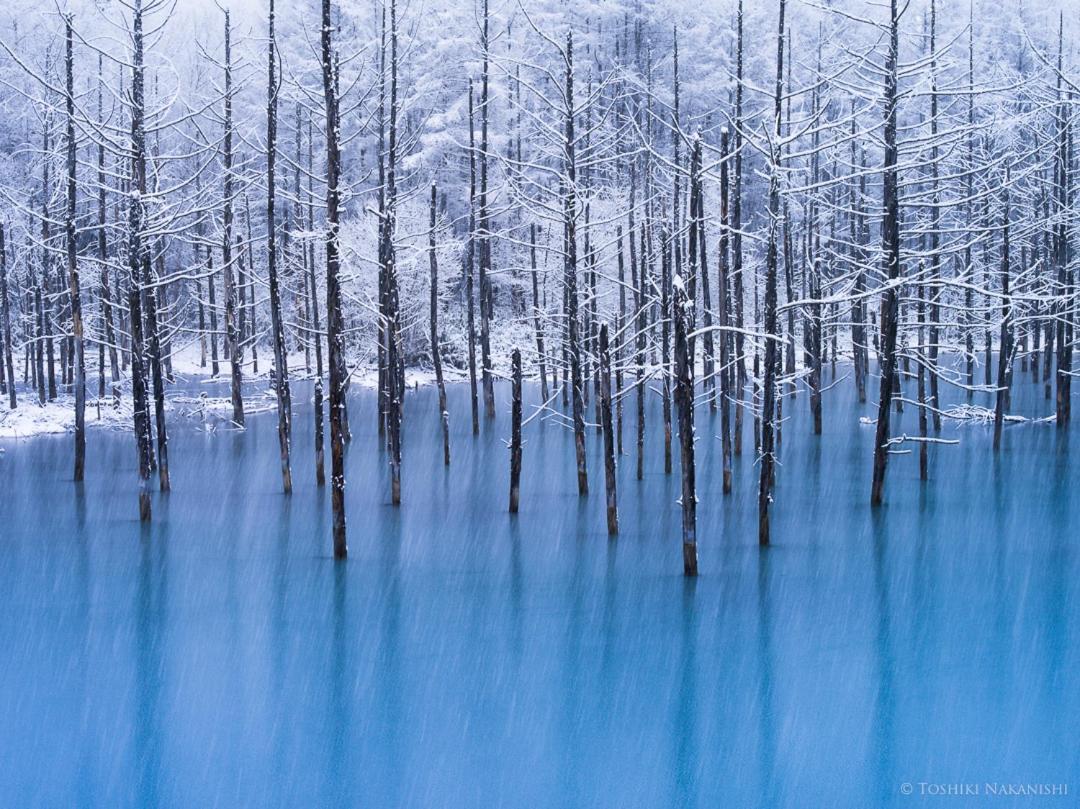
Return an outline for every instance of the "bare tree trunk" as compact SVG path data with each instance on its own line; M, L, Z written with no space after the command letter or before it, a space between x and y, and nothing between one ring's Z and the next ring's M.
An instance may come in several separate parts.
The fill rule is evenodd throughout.
M509 512L515 514L519 511L521 465L522 459L522 372L520 351L515 348L511 355L512 375L511 438L511 446Z
M17 400L15 388L15 377L13 357L11 323L7 271L7 256L4 224L0 221L0 315L4 341L4 355L1 359L5 364L9 381L8 392L10 409L17 409Z
M996 401L994 423L993 450L997 451L1000 447L1005 411L1008 403L1010 382L1009 377L1012 349L1011 324L1010 275L1010 227L1009 172L1006 168L1006 180L1003 187L1004 197L1004 207L1002 235L1001 282L1002 304L1002 319L1000 331Z
M74 481L79 482L84 480L86 443L85 412L86 396L84 339L76 238L76 204L77 200L76 171L75 109L73 39L73 17L68 13L65 18L66 129L67 173L67 206L65 219L67 268L70 288L70 302L74 347L75 440Z
M475 221L476 169L474 128L473 87L471 78L469 84L469 151L470 173L469 204L469 227L465 273L466 277L468 350L472 431L474 435L479 434L479 417L476 356L475 297Z
M481 101L480 185L479 190L479 267L482 369L483 392L486 418L495 418L495 406L490 348L490 321L493 315L492 309L493 297L490 274L492 269L490 213L488 207L488 181L489 77L490 60L489 47L489 19L488 0L483 0L483 15L481 47L483 54Z
M577 276L576 220L577 216L574 107L573 33L567 32L566 67L564 96L565 112L564 165L565 176L564 201L564 228L566 248L564 274L567 305L567 328L571 378L572 411L579 496L587 495L588 491L587 461L586 457L583 388L579 332Z
M234 424L244 426L244 411L242 395L242 361L238 340L236 286L234 279L233 238L233 138L231 37L230 14L225 10L225 74L223 172L224 176L223 217L223 273L226 300L225 318L227 347L230 363L230 386Z
M885 105L883 190L885 214L882 227L885 273L889 283L885 289L881 306L881 349L879 402L875 440L871 505L880 505L883 499L889 440L890 406L896 369L896 348L899 314L898 291L895 283L901 276L899 208L897 165L897 74L899 23L897 0L890 0L891 6L890 42L885 72Z
M438 272L435 235L436 219L436 202L437 192L436 185L432 182L430 197L429 228L430 299L430 336L432 359L439 396L439 409L443 430L444 466L450 466L449 416L447 408L447 399L441 358L438 325L439 296L438 291Z
M326 209L327 321L330 375L329 410L330 414L331 470L334 558L344 559L347 555L345 501L344 444L343 420L346 374L343 346L343 321L340 282L339 233L340 200L339 177L340 169L338 100L333 71L331 0L322 0L321 39L321 63L326 111L326 148L327 205Z
M612 536L617 535L619 530L618 519L615 446L612 413L611 367L608 324L604 323L600 325L599 338L600 394L601 421L604 446L607 526L608 534Z
M129 204L129 242L128 251L129 273L129 310L131 341L131 373L135 431L139 461L139 502L140 520L144 522L151 520L151 503L149 489L151 455L151 429L144 363L140 282L143 264L149 262L144 231L146 224L145 202L147 187L144 112L144 56L142 0L133 0L132 31L133 53L131 100L131 179L134 193Z
M101 263L100 276L100 292L101 316L103 321L104 349L108 352L114 404L118 404L120 399L120 377L109 275L107 233L106 235L107 213L105 158L105 144L103 139L98 145L97 153L98 213L97 246L99 259ZM102 57L99 53L98 69L97 118L99 122L104 122L103 107ZM105 385L103 367L99 367L99 398L103 398Z
M696 495L694 441L694 372L689 345L689 335L694 327L693 303L683 279L677 276L673 282L674 306L675 402L678 413L681 469L682 477L682 529L684 572L685 576L696 576L698 571L696 540Z
M277 261L276 224L276 167L278 108L278 81L276 61L276 47L274 0L269 0L268 75L267 128L267 262L277 388L278 431L281 470L284 493L292 493L292 483L290 449L291 437L291 392Z
M775 87L773 133L769 187L769 233L766 258L766 279L764 309L764 363L763 402L761 420L761 460L759 484L759 545L764 546L770 543L770 528L769 513L775 465L774 444L777 384L776 377L779 361L777 346L778 334L777 323L778 221L780 210L780 158L779 145L782 115L785 0L780 0L778 22L776 83Z
M530 227L530 263L532 287L533 309L533 318L537 349L541 389L541 398L543 402L547 402L549 394L547 375L545 346L539 290L536 250L536 235L537 227L534 222Z
M721 225L719 248L717 285L718 317L718 351L720 382L719 394L721 415L722 483L722 493L729 494L732 488L732 462L731 409L732 383L734 372L731 361L730 308L731 293L728 269L729 223L729 163L730 157L728 131L725 126L721 132L721 179L720 183Z

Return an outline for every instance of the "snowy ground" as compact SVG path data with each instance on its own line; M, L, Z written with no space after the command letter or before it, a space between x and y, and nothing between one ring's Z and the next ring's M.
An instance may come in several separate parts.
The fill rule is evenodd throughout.
M218 377L212 377L209 360L205 368L201 367L198 346L192 345L179 350L173 356L174 383L167 386L166 407L169 416L199 420L209 431L230 428L231 402L228 393L229 367L227 362L221 361ZM11 410L6 395L0 402L0 439L23 439L41 435L69 433L74 431L74 396L61 385L56 399L40 405L34 392L19 385L18 408ZM95 364L88 379L86 418L88 429L132 430L133 416L129 381L123 380L119 405L113 402L109 382L105 399L97 398L98 385ZM244 365L245 413L250 414L272 410L277 400L269 384L268 371L272 364L267 350L260 354L260 374L253 375L249 359ZM377 368L360 367L352 369L351 385L374 388L378 380ZM408 388L434 383L434 372L429 368L411 368L406 370L406 383ZM303 353L298 353L289 358L290 375L295 381L307 378ZM455 369L447 367L444 374L448 383L468 378ZM16 376L22 380L22 368L16 364Z

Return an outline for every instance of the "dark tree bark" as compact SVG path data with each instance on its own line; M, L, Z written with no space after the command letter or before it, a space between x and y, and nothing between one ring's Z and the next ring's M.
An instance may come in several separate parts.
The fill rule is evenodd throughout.
M469 83L469 152L470 174L469 201L469 229L465 262L467 306L468 357L469 367L472 431L474 435L479 434L479 413L477 379L476 351L475 302L475 248L476 244L475 233L476 224L475 209L476 185L476 170L474 124L474 96L472 79Z
M230 362L230 387L234 424L244 426L244 411L242 395L242 361L238 339L236 290L233 251L233 102L230 13L225 10L225 86L224 109L223 172L224 179L223 200L223 236L222 241L223 275L226 299L225 319L227 348Z
M730 493L732 488L732 463L731 404L734 370L731 363L730 304L731 299L728 266L728 254L730 226L729 207L729 170L730 156L728 131L726 127L721 130L721 173L720 188L721 226L718 261L718 351L720 382L721 439L722 457L722 490L724 494Z
M611 365L608 324L604 323L600 325L599 338L600 394L601 421L604 447L605 467L606 505L607 526L608 534L613 536L618 534L618 514L614 430L612 414Z
M899 28L899 15L896 0L890 0L891 16L889 47L885 70L885 97L883 195L885 214L882 226L883 247L887 284L884 291L881 307L880 385L874 453L871 505L880 505L883 499L888 453L890 414L890 403L896 371L896 349L899 312L898 293L896 283L901 274L900 253L901 244L900 237L897 156L897 75Z
M541 305L539 291L536 245L537 226L533 222L530 226L530 261L533 307L533 321L536 340L541 388L541 398L543 402L547 402L549 395L547 376L546 357Z
M66 253L74 350L75 440L74 479L78 483L84 479L86 442L85 411L86 397L84 339L76 237L76 209L77 197L76 172L75 105L73 41L73 17L68 13L65 17L66 131L66 164L67 168L65 229L66 233Z
M104 339L100 349L108 353L114 405L118 405L120 398L120 377L113 309L110 285L110 277L108 261L106 180L105 163L105 142L101 139L97 148L98 217L97 244L98 257L101 264L99 296ZM104 121L103 104L102 57L99 54L98 67L97 117L100 122ZM104 357L99 355L99 398L104 398L105 392Z
M8 389L9 405L12 410L17 409L17 398L15 388L15 376L13 358L11 321L7 269L7 255L4 223L0 221L0 326L3 330L4 350L4 356L0 359L4 362L9 382Z
M515 514L519 511L521 465L522 459L522 376L521 357L519 349L514 349L511 356L512 374L511 444L509 511Z
M636 391L636 476L639 481L643 479L644 469L644 448L646 428L646 418L645 401L646 385L645 374L647 317L646 298L644 285L645 267L646 262L645 258L647 243L644 223L640 228L640 270L633 269L638 265L635 259L633 249L633 225L632 220L630 224L631 264L635 293L636 329L636 352L635 357L636 379L635 385Z
M1010 221L1009 178L1007 170L1004 188L1004 207L1002 231L1001 283L1002 303L1002 320L1000 329L997 384L994 424L993 448L996 452L1000 447L1005 411L1008 405L1010 380L1009 375L1012 353L1010 280Z
M267 193L266 212L267 234L267 261L272 333L277 391L278 432L283 489L286 494L292 493L291 457L291 392L277 261L276 218L276 165L278 114L278 71L276 63L276 47L274 0L269 0L267 136Z
M683 279L677 275L673 285L675 376L675 402L678 413L681 469L682 477L682 528L684 575L696 577L698 570L696 540L696 496L694 442L694 370L689 345L689 335L694 327L694 305Z
M742 453L743 416L744 412L743 400L747 379L745 355L743 258L742 245L742 153L743 121L742 117L743 101L743 1L738 0L737 13L736 75L735 98L734 167L731 208L733 296L734 300L733 313L736 328L734 344L737 367L735 415L733 430L733 454L739 457Z
M565 246L564 281L567 304L567 337L571 376L572 411L579 496L586 495L588 491L583 392L583 385L579 331L577 276L577 250L576 221L577 217L574 94L573 33L568 31L565 58L566 69L564 94L565 114L565 135L563 149L565 185L564 190L564 230Z
M670 373L671 369L671 346L672 296L672 261L673 243L678 241L670 237L666 231L661 231L662 254L661 259L661 282L660 286L661 298L660 304L661 312L661 363L663 371L662 376L662 408L664 443L664 472L669 475L672 471L672 405Z
M396 1L390 0L390 97L389 130L386 179L386 209L382 219L383 233L383 264L385 273L386 293L384 316L387 332L387 364L389 381L388 390L388 435L390 448L391 500L394 505L401 505L402 419L402 400L404 393L404 365L401 348L399 301L395 247L397 190L396 186L398 122L398 81Z
M444 466L450 466L449 416L447 408L447 399L441 358L438 325L439 298L438 293L438 273L435 232L436 222L436 204L437 192L436 185L432 182L430 196L429 221L430 306L430 338L432 358L439 398L439 409L443 430Z
M488 0L484 0L481 48L483 54L481 102L480 184L478 201L480 310L481 330L482 378L486 418L495 418L495 406L490 345L490 321L493 315L493 295L491 284L492 259L491 254L491 224L488 203L489 95L490 56L489 51L489 17Z
M761 457L759 484L759 545L764 546L770 543L770 528L769 513L775 461L775 426L777 383L776 376L780 360L777 349L778 334L777 313L778 235L780 207L780 157L779 144L781 129L784 65L785 0L780 0L779 8L777 46L777 64L774 103L773 138L769 185L769 232L766 256L766 277L764 307L764 378L763 382L760 449Z
M340 212L340 194L339 183L340 167L338 103L333 71L331 0L322 0L321 41L321 64L326 112L326 175L327 179L326 234L328 359L330 376L329 408L330 416L331 471L334 558L344 559L347 555L345 500L344 437L343 421L346 375L343 347L344 333L340 283L339 224Z
M139 504L140 520L144 522L151 520L151 502L149 488L151 456L151 428L144 362L144 345L140 282L143 265L150 263L144 231L146 226L145 197L147 189L144 90L144 49L142 0L133 0L132 27L133 58L130 102L131 112L131 181L136 194L131 196L129 205L128 254L129 272L128 295L131 341L131 370L134 423L139 462Z

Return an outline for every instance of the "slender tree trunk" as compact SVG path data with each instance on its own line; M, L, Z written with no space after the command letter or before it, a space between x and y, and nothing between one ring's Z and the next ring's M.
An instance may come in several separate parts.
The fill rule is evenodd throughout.
M897 157L897 75L899 24L897 0L890 0L891 12L890 40L885 72L885 102L883 192L885 213L882 228L885 274L888 280L882 299L881 314L880 387L874 453L871 505L880 505L883 499L889 440L890 407L896 370L896 349L899 314L898 290L896 284L901 275L900 252L901 245L900 236Z
M618 521L615 444L612 414L611 366L608 324L603 322L599 328L600 400L601 416L605 463L606 509L608 535L617 535L619 530Z
M144 345L140 282L143 264L149 262L144 232L146 225L145 201L147 189L144 113L144 56L142 0L133 0L132 29L133 53L131 98L131 183L135 192L129 204L128 260L129 266L129 310L131 341L131 370L134 423L139 462L139 504L140 520L144 522L151 520L151 503L149 489L151 454L151 428L143 352Z
M3 330L4 348L4 355L1 359L5 363L9 382L8 390L9 404L12 410L17 409L17 398L15 388L15 375L13 357L11 322L7 271L7 255L4 223L0 221L0 319L0 326Z
M76 174L75 106L73 40L73 17L69 13L65 18L66 127L67 175L67 206L65 219L67 268L70 288L70 306L74 341L75 437L74 480L79 483L84 480L86 441L85 414L86 395L84 339L76 237L76 207L77 197Z
M1004 188L1004 208L1002 234L1001 281L1002 303L1002 320L1000 330L997 385L994 425L993 450L997 451L1000 447L1004 418L1009 396L1009 372L1012 350L1010 282L1010 223L1009 178L1007 170Z
M530 227L530 261L533 307L533 319L537 350L541 388L541 398L543 402L548 402L549 392L547 378L546 357L541 304L540 304L536 247L537 226L534 222Z
M439 398L439 411L443 429L444 466L450 466L449 416L447 408L447 399L441 358L438 325L439 296L438 291L438 273L435 232L436 222L436 202L437 192L436 185L432 183L430 197L429 224L430 303L430 338L432 358Z
M770 528L769 513L774 474L775 452L776 377L779 361L778 350L777 308L778 238L780 203L780 156L779 145L782 115L785 0L780 0L778 21L776 81L774 102L773 139L769 185L769 234L766 257L766 278L764 308L764 372L760 446L761 460L759 484L759 545L764 546L770 543Z
M512 375L511 441L509 512L515 514L519 511L521 463L522 459L522 371L520 351L515 348L511 355Z
M732 382L734 371L731 361L730 304L731 299L728 266L728 254L730 226L729 211L729 168L730 156L728 131L726 127L721 130L721 176L720 185L721 225L718 261L717 290L718 314L718 352L720 381L719 394L721 417L722 481L722 493L729 494L732 488L732 455L731 412Z
M321 63L326 113L326 175L327 179L326 234L328 359L330 376L329 408L330 416L331 471L334 558L344 559L347 555L345 501L344 444L343 420L346 374L343 346L343 320L340 282L339 231L340 201L339 178L340 167L338 102L333 70L331 0L322 0L321 41Z
M696 541L696 495L694 441L694 371L689 345L689 335L694 327L693 301L689 296L687 287L679 275L673 281L674 305L675 401L678 412L681 470L682 476L682 529L684 572L685 576L696 576L698 571Z
M278 108L278 78L277 74L274 0L269 0L268 75L267 126L267 195L266 212L267 234L267 261L277 390L278 432L283 489L286 494L292 493L292 483L290 449L291 439L291 392L277 261L276 224L276 167Z
M473 86L470 78L469 85L469 151L470 173L469 202L469 229L465 263L467 306L467 329L472 433L479 434L479 414L477 380L475 311L475 232L476 160L475 155Z
M588 481L586 453L582 371L580 350L577 277L577 249L576 223L577 213L574 102L573 35L567 32L565 89L564 93L565 115L564 164L565 187L564 192L564 227L566 250L565 254L564 277L567 305L568 352L570 360L572 411L579 496L588 494Z

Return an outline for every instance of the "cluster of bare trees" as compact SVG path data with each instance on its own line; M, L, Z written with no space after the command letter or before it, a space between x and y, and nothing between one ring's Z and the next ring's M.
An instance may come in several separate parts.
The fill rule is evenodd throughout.
M167 391L176 357L189 348L214 375L228 362L232 421L244 425L244 376L259 376L259 347L271 347L283 489L292 492L293 377L313 378L314 479L324 484L323 376L327 381L334 555L347 555L345 467L350 377L371 361L378 369L378 433L384 437L393 504L401 504L406 367L431 366L437 386L445 465L452 460L446 369L468 376L472 433L497 422L496 378L512 381L510 510L520 501L523 427L536 416L563 424L573 433L578 492L589 494L588 433L594 426L604 446L608 532L618 533L617 463L633 454L639 481L654 439L670 474L679 455L685 574L697 574L695 454L714 450L694 433L698 410L719 411L724 495L740 485L733 464L751 433L757 468L760 544L768 544L784 410L807 402L815 436L830 428L828 392L848 378L860 402L878 379L870 503L884 502L889 458L907 441L918 445L922 478L945 421L976 418L993 423L995 451L1001 444L1016 369L1043 385L1058 427L1069 423L1075 315L1073 83L1061 19L1054 37L1044 24L977 33L974 5L941 15L941 0L889 4L884 13L858 4L807 5L775 0L775 14L755 18L754 41L776 46L748 53L748 11L736 0L689 46L678 24L640 2L588 16L542 2L495 9L480 0L463 28L476 58L466 75L447 76L437 105L414 88L428 44L392 0L377 3L361 28L332 0L321 0L318 37L282 42L271 0L257 42L266 49L265 85L236 57L231 14L223 12L221 49L201 48L193 82L179 82L151 57L173 10L164 0L116 0L117 15L102 12L123 41L84 34L71 13L58 19L61 57L0 40L21 81L6 81L6 92L35 116L22 147L9 156L35 187L7 187L0 230L0 386L14 409L23 393L42 404L70 391L75 409L75 480L85 474L86 390L96 376L98 401L130 399L138 455L140 514L151 519L151 474L168 491ZM892 435L892 411L917 408L919 435ZM523 415L522 366L537 378L540 403ZM265 100L265 126L237 113L238 91L248 112L257 89ZM425 139L437 115L449 146L433 154ZM648 425L646 398L661 398L661 423ZM722 57L702 52L710 43L724 43ZM990 40L999 46L993 57L976 52Z

